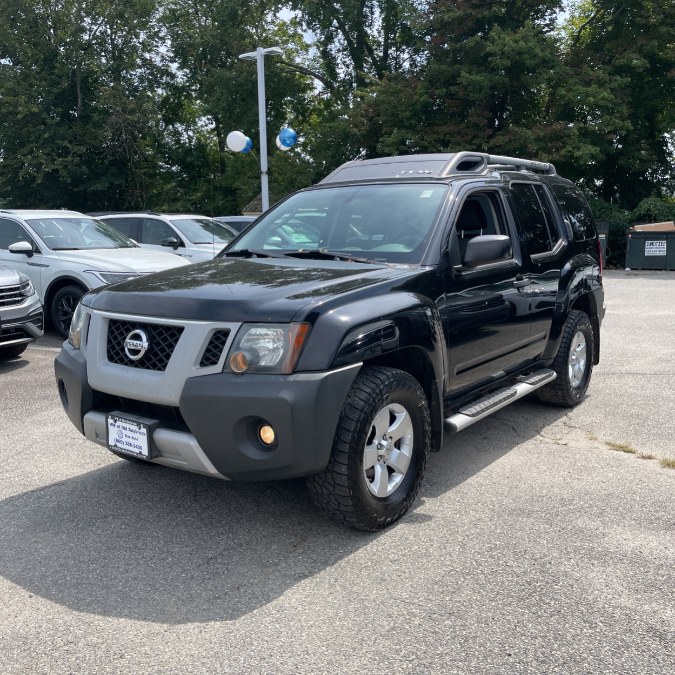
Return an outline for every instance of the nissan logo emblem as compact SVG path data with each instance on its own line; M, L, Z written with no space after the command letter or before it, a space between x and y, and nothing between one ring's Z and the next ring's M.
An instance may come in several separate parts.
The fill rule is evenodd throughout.
M133 361L139 361L145 354L149 347L148 337L144 331L139 329L136 329L128 334L124 341L124 350L127 357Z

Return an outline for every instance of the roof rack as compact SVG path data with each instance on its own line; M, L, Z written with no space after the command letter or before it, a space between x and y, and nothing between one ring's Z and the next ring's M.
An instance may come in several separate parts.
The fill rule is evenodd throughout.
M539 161L491 154L462 151L452 155L443 172L444 176L471 173L482 173L489 169L501 168L519 171L532 171L555 175L556 171L553 164Z
M388 179L405 180L417 180L421 178L438 179L469 174L484 175L497 168L514 171L530 171L555 175L555 167L550 163L478 152L462 151L455 153L445 153L410 155L351 161L342 165L319 182L323 184L357 181L379 181Z

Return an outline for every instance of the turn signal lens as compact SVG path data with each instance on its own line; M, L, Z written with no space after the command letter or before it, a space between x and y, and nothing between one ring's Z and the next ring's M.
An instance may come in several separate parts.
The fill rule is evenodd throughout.
M264 444L268 446L272 445L275 441L276 437L275 433L272 427L268 425L262 425L259 429L258 433L260 439Z
M236 373L243 373L247 371L249 367L249 361L245 352L241 351L232 354L229 359L229 364L232 371Z

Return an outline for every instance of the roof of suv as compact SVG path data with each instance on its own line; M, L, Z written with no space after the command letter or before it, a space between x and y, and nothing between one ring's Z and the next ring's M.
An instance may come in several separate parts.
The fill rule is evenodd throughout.
M28 209L0 209L0 215L4 213L5 214L15 215L23 219L44 218L59 218L76 216L74 217L82 217L86 215L77 211L63 210L58 210L54 209L50 210Z
M366 160L358 160L345 163L322 180L320 184L362 181L420 179L444 179L460 176L466 177L484 175L496 169L516 171L530 171L552 175L556 174L555 167L550 163L533 160L476 152L463 151L455 153L426 154L388 157Z

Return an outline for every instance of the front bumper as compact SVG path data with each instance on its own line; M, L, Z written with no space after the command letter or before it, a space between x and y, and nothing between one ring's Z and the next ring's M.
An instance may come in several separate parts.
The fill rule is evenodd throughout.
M348 392L361 364L321 373L300 373L287 376L216 374L188 378L184 384L177 409L166 406L149 406L135 399L115 396L92 390L87 380L87 364L82 353L66 343L55 361L56 379L63 406L74 425L89 439L106 446L106 413L117 411L160 419L159 427L153 432L153 441L159 453L151 462L217 477L241 481L278 479L311 474L323 469L328 462L338 419ZM272 426L276 434L276 442L270 449L259 440L257 431L262 423Z
M0 347L4 347L29 343L43 335L44 321L42 306L36 293L17 306L3 307L0 313Z

